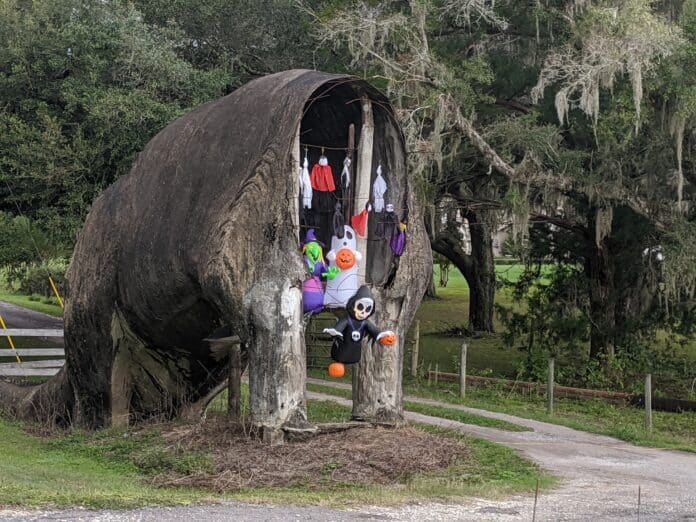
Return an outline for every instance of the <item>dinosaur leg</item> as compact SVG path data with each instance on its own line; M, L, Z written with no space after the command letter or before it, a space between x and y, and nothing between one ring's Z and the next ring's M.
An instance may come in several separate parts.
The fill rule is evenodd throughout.
M305 396L306 369L304 337L302 317L301 289L292 285L289 281L267 280L253 285L246 303L252 323L249 352L250 405L253 424L261 427L265 439L273 442L282 438L282 431L303 431L316 429L307 422Z

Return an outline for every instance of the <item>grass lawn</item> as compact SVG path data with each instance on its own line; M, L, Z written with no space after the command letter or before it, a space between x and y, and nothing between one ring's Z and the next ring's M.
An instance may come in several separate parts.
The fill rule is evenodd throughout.
M456 268L450 268L447 288L436 287L438 299L424 299L415 316L420 322L420 364L425 371L430 367L434 370L436 364L440 371L454 371L462 342L468 341L468 368L471 374L507 377L514 377L522 355L518 352L505 348L497 335L484 336L477 338L466 338L462 335L468 322L469 304L469 289L465 279ZM516 281L522 272L522 265L496 265L496 272L499 280ZM502 290L496 293L496 303L511 306L512 302L508 291ZM496 315L494 322L497 331L501 331L502 327ZM435 281L439 282L439 267L435 266Z
M57 304L55 304L55 298L52 298L52 303L45 303L41 301L32 300L27 296L11 292L1 285L0 286L0 301L5 301L29 309L57 317L63 317L63 309ZM13 326L9 325L7 326L11 328Z
M405 410L456 421L468 424L496 428L509 431L530 431L529 429L519 425L505 421L477 415L454 409L429 405L413 402L405 401L403 405ZM351 398L351 391L312 383L307 383L307 389L316 392L329 394L346 398Z
M508 448L446 430L434 430L439 437L455 437L466 445L470 454L466 459L438 472L408 476L394 485L337 483L327 482L326 487L317 488L299 484L283 487L244 488L222 493L199 488L169 487L156 487L150 482L159 474L175 471L181 474L194 474L210 471L210 460L204 451L183 451L163 437L155 427L126 430L111 429L92 432L74 431L49 437L39 437L28 434L19 423L0 418L0 505L37 506L61 506L78 505L94 508L124 508L148 505L171 505L222 499L235 499L240 501L285 502L296 504L318 504L339 507L368 503L396 504L417 499L435 498L444 500L473 495L492 497L523 491L532 492L538 480L544 488L553 484L555 479ZM314 422L335 422L350 418L349 409L328 401L308 401L308 416ZM212 409L221 408L225 401L220 400Z
M123 457L129 444L132 448L136 441L123 438L122 434L114 432L99 432L88 435L76 435L55 441L28 435L19 424L0 418L0 505L42 506L49 505L80 505L96 508L106 507L123 508L157 504L184 504L202 500L211 495L207 492L184 489L162 489L147 485L144 474L134 463ZM92 441L98 445L100 441L105 442L100 453L88 444ZM122 450L107 457L107 452L118 445ZM110 436L115 441L107 445Z
M670 448L696 452L696 412L676 413L653 411L653 430L650 434L644 430L644 410L635 407L616 405L599 400L587 400L555 399L554 404L555 415L549 416L546 411L546 400L544 395L536 393L521 394L488 387L467 387L467 395L465 399L459 398L458 389L454 384L440 383L436 386L420 382L404 382L404 393L487 410L500 412L551 423L558 424L581 430L615 437L635 444L653 447Z

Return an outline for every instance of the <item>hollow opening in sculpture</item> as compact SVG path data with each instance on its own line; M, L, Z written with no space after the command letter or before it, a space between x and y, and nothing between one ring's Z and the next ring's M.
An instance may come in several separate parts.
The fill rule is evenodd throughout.
M321 330L334 324L336 315L342 315L345 304L361 285L388 287L398 267L398 259L391 247L391 240L400 222L406 221L406 167L398 128L389 109L354 83L337 81L326 84L316 91L306 104L292 153L295 172L300 172L297 201L299 240L304 249L303 256L308 277L303 288L303 312L316 314L308 324L305 337L309 365L323 367L329 362L326 337ZM314 239L323 247L323 256L317 264L317 258L307 245ZM340 269L332 279L322 275L323 270Z
M299 173L306 158L313 194L307 197L300 183L298 198L299 242L304 243L308 231L312 229L317 240L325 246L324 256L330 250L332 236L340 237L343 232L337 224L342 221L349 226L353 217L361 214L367 203L371 205L364 237L357 231L357 249L362 253L362 262L358 264L360 283L386 285L393 266L394 256L389 243L394 224L406 220L405 177L400 175L406 168L398 140L399 132L393 119L386 108L358 90L355 84L337 81L325 84L314 93L305 106L304 113L295 141L292 164ZM380 197L374 190L379 168L387 189ZM319 169L322 156L326 158L328 169ZM346 158L350 160L345 176L344 165Z

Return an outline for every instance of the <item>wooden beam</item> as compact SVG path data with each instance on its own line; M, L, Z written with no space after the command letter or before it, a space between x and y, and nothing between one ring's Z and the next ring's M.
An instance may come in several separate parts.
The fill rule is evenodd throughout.
M362 211L369 200L371 188L371 177L373 162L374 124L374 119L371 101L367 96L363 96L361 101L362 109L362 123L361 132L358 149L358 161L354 183L354 214L358 214ZM361 283L365 281L366 269L368 252L367 251L367 239L358 237L356 243L358 251L362 253L363 259L359 265L358 276Z
M292 199L291 204L292 224L299 245L301 235L300 223L299 186L299 182L298 180L301 166L300 133L301 121L294 135L294 144L291 153L291 166L292 170L291 177L292 182L291 183L292 188L291 197Z
M65 363L64 359L58 360L54 359L52 360L48 360L30 361L18 363L4 363L0 364L0 369L25 368L49 368L62 367Z
M0 329L0 336L32 337L63 337L63 329L32 329L12 328L10 329Z
M15 353L22 356L28 357L65 356L64 348L20 348L15 350L4 349L0 349L0 358L13 357Z
M40 369L32 368L2 368L0 371L0 376L5 377L19 377L42 376L53 376L57 374L60 370L60 368L44 368Z

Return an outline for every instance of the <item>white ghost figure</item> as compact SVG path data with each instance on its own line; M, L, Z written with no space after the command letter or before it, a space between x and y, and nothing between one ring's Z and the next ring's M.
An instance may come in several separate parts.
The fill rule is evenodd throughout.
M350 226L344 225L344 235L342 239L334 235L331 240L331 248L326 257L330 267L335 265L342 270L333 280L327 280L324 298L324 306L328 308L344 308L347 302L357 291L360 286L358 276L358 264L362 259L362 254L356 250L356 233Z

